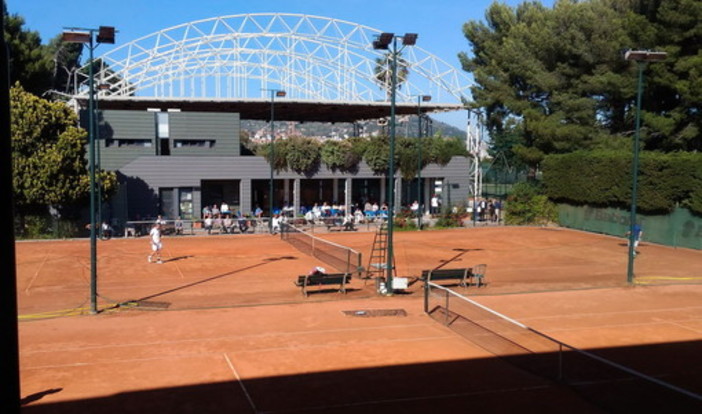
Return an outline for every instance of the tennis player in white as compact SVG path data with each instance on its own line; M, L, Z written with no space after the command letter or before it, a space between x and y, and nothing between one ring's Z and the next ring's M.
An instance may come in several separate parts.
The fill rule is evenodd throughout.
M161 254L162 247L161 236L161 225L155 222L150 231L150 237L151 253L148 257L148 262L152 263L155 258L157 263L162 265Z

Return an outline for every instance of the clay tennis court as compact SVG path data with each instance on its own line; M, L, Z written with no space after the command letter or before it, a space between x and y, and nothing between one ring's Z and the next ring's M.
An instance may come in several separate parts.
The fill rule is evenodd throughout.
M320 263L272 235L165 237L165 264L147 264L148 239L115 239L98 243L98 315L89 315L90 256L88 240L18 242L17 255L21 381L24 412L336 412L427 412L504 411L522 408L544 412L608 412L573 388L535 374L494 355L424 313L421 281L392 297L377 297L374 282L354 278L346 295L332 290L314 292L305 298L292 281ZM643 243L636 259L636 286L626 286L626 244L622 239L556 228L484 228L394 233L397 274L414 280L424 269L488 265L485 287L454 288L458 292L568 344L599 354L696 394L702 394L702 269L702 252ZM372 232L321 234L325 238L358 250L369 258L374 236ZM632 408L642 404L634 392L617 396Z

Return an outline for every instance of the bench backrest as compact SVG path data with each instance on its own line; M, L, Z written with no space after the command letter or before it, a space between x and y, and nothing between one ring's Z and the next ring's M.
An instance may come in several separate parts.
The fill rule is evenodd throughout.
M331 274L302 275L298 277L298 284L305 284L305 280L307 285L320 284L328 284L349 283L352 277L350 274L342 273L333 273Z
M422 279L438 280L441 279L461 279L467 276L467 272L471 269L465 268L458 269L448 269L426 270L422 271Z

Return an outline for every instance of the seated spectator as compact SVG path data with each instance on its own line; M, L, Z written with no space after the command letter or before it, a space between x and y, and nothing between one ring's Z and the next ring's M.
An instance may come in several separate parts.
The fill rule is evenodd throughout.
M318 266L314 266L309 272L310 277L311 276L318 275L322 275L326 274L326 269L322 267Z
M231 213L229 205L225 202L222 202L220 206L220 213L223 215L230 215Z
M363 212L359 209L357 209L354 214L355 221L359 223L363 223L364 221L364 216Z
M356 230L354 226L354 216L350 213L344 217L343 226L345 231L352 231Z
M238 221L239 229L242 234L246 232L249 228L249 222L247 218L243 216L239 216Z
M322 215L322 210L320 206L316 203L315 203L312 209L312 210L315 220L318 220Z
M274 214L272 218L272 234L276 234L280 232L281 227L281 218L278 214Z
M221 216L215 216L213 226L213 228L219 230L219 232L220 234L224 232L223 223Z
M178 216L174 223L175 236L176 235L182 235L183 233L183 221L180 216Z
M207 215L204 219L204 228L207 232L207 234L211 234L211 233L213 226L213 219L211 215Z
M331 206L330 206L325 202L324 202L321 208L322 216L326 217L330 217L331 215Z
M232 226L233 228L233 221L230 215L227 214L222 221L222 229L223 229L225 233L232 233L233 231Z

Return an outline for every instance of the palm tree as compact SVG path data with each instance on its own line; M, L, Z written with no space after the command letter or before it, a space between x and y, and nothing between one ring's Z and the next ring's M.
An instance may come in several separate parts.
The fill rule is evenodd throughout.
M380 88L386 91L387 96L389 97L391 92L392 73L391 69L392 57L392 52L387 52L384 56L376 58L375 61L376 65L374 69L374 73L375 79L378 83ZM401 89L403 83L407 80L409 73L409 65L408 61L402 58L400 53L397 53L397 88Z

